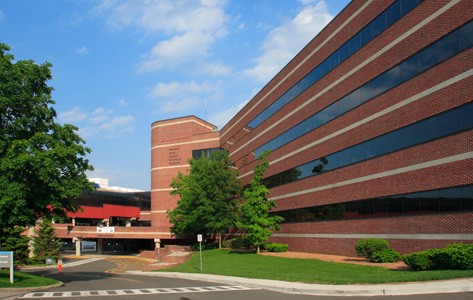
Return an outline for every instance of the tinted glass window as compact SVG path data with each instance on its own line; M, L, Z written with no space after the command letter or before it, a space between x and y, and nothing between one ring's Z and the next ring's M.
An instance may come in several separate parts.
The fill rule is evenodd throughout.
M439 62L440 62L448 58L457 53L458 53L459 49L459 37L458 30L451 33L438 41L438 54Z
M402 82L402 65L400 64L396 66L387 71L386 76L387 74L387 88L391 88L398 85Z
M373 36L373 27L371 23L370 22L367 26L360 31L360 37L361 41L360 41L362 46L366 45L368 42L372 40Z
M396 22L396 21L400 19L401 15L401 5L399 1L397 1L386 10L387 18L387 25L389 26Z
M419 55L414 55L403 62L401 66L402 70L402 80L405 81L417 75L418 74L419 66Z
M419 123L420 131L420 141L423 142L431 140L437 137L438 137L438 119L437 117L433 117L423 121Z
M463 107L462 107L461 111L462 119L462 129L468 129L473 128L473 102L469 104Z
M436 64L438 59L437 57L438 53L437 48L438 50L438 46L436 43L426 48L420 52L419 71L420 72L422 72Z
M373 36L376 36L386 29L386 15L385 13L381 13L377 18L373 20Z
M420 123L416 123L414 124L409 126L405 128L404 128L403 132L404 142L404 147L408 147L417 144L421 142L420 136L420 132L421 128Z
M360 49L360 35L358 34L354 36L349 42L350 51L350 55L351 55Z
M418 1L414 0L401 0L401 10L403 15L407 14L410 11L416 6Z
M468 24L464 26L459 30L460 37L460 49L463 50L464 50L472 46L473 46L473 22L469 22Z
M455 132L461 129L461 117L460 110L456 109L449 111L440 115L439 116L439 134L442 136L450 134Z

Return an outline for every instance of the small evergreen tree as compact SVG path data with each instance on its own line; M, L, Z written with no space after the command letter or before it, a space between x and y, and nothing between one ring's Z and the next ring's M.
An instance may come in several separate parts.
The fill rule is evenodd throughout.
M14 257L15 265L19 263L24 265L27 261L28 257L28 246L29 238L20 234L24 231L24 228L19 226L12 228L4 228L2 233L3 238L1 241L1 251L14 251Z
M243 192L244 203L240 207L241 217L240 215L240 220L237 224L238 228L243 229L246 233L245 239L252 245L257 246L257 253L260 253L260 247L272 234L272 230L279 230L279 223L285 220L280 216L270 216L269 212L271 208L276 206L275 200L265 198L269 194L269 190L262 182L264 174L269 165L265 158L271 153L269 151L265 151L258 156L262 164L257 165L254 170L254 176L248 187Z
M35 237L32 238L34 244L33 245L34 249L33 252L35 256L33 259L34 262L39 263L44 263L47 258L60 259L60 250L61 246L60 241L57 237L56 233L51 221L47 219L43 219L38 228Z

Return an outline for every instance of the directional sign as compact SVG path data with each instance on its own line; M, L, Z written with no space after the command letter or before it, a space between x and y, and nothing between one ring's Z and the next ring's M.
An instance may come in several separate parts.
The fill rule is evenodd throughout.
M10 282L12 283L14 282L13 273L13 252L9 251L11 252L0 252L0 268L10 268Z

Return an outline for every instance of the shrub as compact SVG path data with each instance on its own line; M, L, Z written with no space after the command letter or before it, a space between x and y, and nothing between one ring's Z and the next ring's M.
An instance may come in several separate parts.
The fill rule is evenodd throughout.
M473 269L473 244L464 244L458 243L456 244L452 244L447 246L446 250L449 254L451 261L451 265L456 269Z
M275 243L266 243L264 246L265 249L269 252L285 252L288 250L288 246L287 244Z
M372 256L371 261L379 263L383 263L394 262L399 261L401 258L400 254L396 250L389 248L391 249L384 249L380 251L378 251L372 254Z
M231 240L230 239L230 244L231 248L236 249L245 248L249 248L251 247L251 243L250 243L243 237L240 236L235 238Z
M216 249L218 248L218 244L214 243L208 243L202 242L201 245L201 249L204 250L209 250ZM193 246L194 251L200 251L200 247L199 243L195 244Z
M451 244L444 248L427 250L410 254L403 256L404 262L413 270L436 270L459 269L473 269L473 244L460 244Z
M431 266L431 262L429 253L426 251L422 251L424 252L418 252L402 256L403 261L413 270L416 271L429 270Z
M376 252L391 248L390 247L388 241L384 240L385 239L373 238L365 238L367 239L362 239L358 240L355 246L355 249L358 255L369 259L372 260L372 255Z
M222 248L231 248L231 240L229 239L225 240L223 240L222 243Z

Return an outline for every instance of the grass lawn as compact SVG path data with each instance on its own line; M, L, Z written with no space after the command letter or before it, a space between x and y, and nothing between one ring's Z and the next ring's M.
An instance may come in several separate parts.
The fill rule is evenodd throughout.
M12 285L10 282L10 274L9 269L0 269L0 288L17 288L34 287L51 285L59 283L59 281L52 279L44 277L34 275L22 272L14 272L14 282Z
M473 277L473 270L452 270L430 271L419 271L391 270L384 268L341 263L328 262L312 259L283 258L257 255L253 253L244 253L218 249L202 251L203 263L203 273L251 278L280 280L298 282L330 284L355 284L424 281L433 280ZM199 251L185 263L170 269L165 269L161 271L200 273L200 266Z

